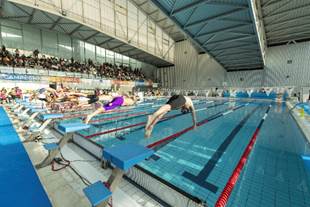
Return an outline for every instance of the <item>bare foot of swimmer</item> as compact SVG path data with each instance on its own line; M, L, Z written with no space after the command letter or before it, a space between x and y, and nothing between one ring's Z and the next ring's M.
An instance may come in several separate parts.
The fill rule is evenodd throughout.
M151 136L152 130L154 128L150 127L152 128L149 127L149 128L145 130L145 138L149 138Z

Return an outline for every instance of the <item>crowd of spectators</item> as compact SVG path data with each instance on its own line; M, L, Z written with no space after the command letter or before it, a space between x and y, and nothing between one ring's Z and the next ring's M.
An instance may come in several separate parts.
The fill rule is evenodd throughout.
M17 98L19 99L22 98L22 91L19 87L15 87L8 90L6 88L2 88L0 92L0 104L4 103L8 103Z
M34 50L31 55L20 54L19 48L12 52L8 51L5 46L2 46L0 53L0 65L10 66L15 67L19 67L40 68L64 72L73 72L84 73L98 77L105 78L123 80L131 81L142 80L146 78L139 68L132 69L130 66L118 65L107 63L98 64L100 63L94 63L93 60L89 59L85 63L78 61L73 58L69 59L60 58L43 55L40 54L39 50Z

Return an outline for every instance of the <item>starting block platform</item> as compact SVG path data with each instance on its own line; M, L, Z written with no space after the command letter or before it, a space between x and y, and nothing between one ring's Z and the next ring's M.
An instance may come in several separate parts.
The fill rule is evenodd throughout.
M115 166L113 170L111 175L108 180L105 184L100 181L98 181L87 187L83 189L84 193L90 202L93 207L105 207L109 204L109 199L117 188L122 179L125 172L135 165L153 155L154 151L150 149L140 145L134 144L126 144L108 148L104 149L103 154L103 159L107 160L114 166Z
M47 166L51 164L51 163L60 151L62 147L66 145L67 142L71 139L74 133L81 130L87 129L91 126L83 123L62 123L58 125L58 129L63 133L63 137L57 142L50 143L42 145L44 146L44 147L48 152L48 154L46 158L40 163L36 165L36 168L42 168Z

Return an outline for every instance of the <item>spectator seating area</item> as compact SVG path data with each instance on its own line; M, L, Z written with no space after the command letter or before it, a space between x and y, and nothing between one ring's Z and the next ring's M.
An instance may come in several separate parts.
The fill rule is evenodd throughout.
M72 58L70 60L58 57L48 56L50 55L41 54L37 49L32 52L25 53L21 54L20 49L15 49L12 53L3 45L0 52L0 65L16 67L34 68L52 70L64 72L70 72L85 73L96 77L129 81L145 80L145 76L139 68L131 68L130 66L118 65L107 63L95 63L93 60L89 59L84 63L79 61Z

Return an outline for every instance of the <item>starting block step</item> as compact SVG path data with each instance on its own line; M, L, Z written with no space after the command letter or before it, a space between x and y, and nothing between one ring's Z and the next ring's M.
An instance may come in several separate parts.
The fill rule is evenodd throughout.
M55 150L59 148L59 145L56 143L46 143L48 144L44 144L43 147L48 151Z
M101 181L98 181L83 189L83 191L93 207L97 206L101 203L105 201L110 197L111 197L112 193Z
M118 168L125 171L132 167L136 164L144 160L152 155L153 155L154 151L141 145L133 144L122 144L124 145L119 145L114 147L108 148L104 148L103 153L103 158L112 163Z
M64 118L62 117L65 115L61 114L41 114L40 117L43 121L50 119Z
M74 132L82 130L87 129L91 126L80 122L76 122L74 123L61 123L58 125L58 129L63 132L66 133Z

